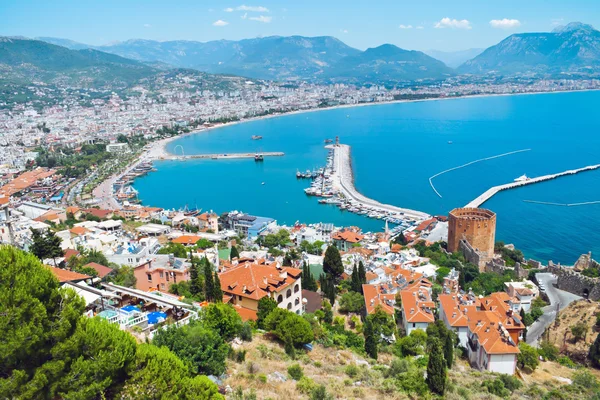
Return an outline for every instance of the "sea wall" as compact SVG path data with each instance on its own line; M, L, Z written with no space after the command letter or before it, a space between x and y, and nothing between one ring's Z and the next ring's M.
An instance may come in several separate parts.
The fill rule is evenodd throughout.
M564 267L559 264L555 264L550 261L549 263L548 270L557 276L557 286L558 288L594 301L600 300L600 278L593 278L587 277L569 267Z

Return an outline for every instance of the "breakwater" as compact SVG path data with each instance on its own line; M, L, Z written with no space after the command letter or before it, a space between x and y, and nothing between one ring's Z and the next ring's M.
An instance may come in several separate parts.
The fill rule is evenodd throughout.
M204 154L185 155L181 155L165 154L160 156L159 159L164 160L176 160L199 159L231 159L250 158L254 158L258 154L262 155L264 157L278 157L286 155L284 152L258 152L260 153L226 153Z
M554 179L569 175L572 175L587 171L595 170L600 168L600 164L595 164L577 169L564 171L559 173L551 174L525 180L524 181L514 182L502 185L495 186L489 189L466 205L466 207L478 208L496 194L501 191L529 185Z

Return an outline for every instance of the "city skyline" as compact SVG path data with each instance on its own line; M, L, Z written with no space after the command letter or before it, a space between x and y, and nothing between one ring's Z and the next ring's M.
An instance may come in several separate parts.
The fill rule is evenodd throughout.
M300 5L291 2L271 0L252 2L208 1L181 1L175 6L155 0L143 2L136 0L125 3L111 0L96 4L80 4L72 0L65 0L49 3L36 0L0 4L0 13L5 17L0 32L2 36L49 37L64 38L91 45L100 45L133 39L143 39L163 41L180 40L208 41L221 39L234 40L273 35L333 36L358 49L364 49L388 43L407 49L453 51L492 46L513 33L549 31L555 27L574 21L598 25L600 12L594 10L591 0L578 0L568 4L555 0L548 1L534 0L524 4L512 0L497 4L487 4L483 7L472 0L462 0L449 4L436 0L432 0L432 7L426 8L404 2L380 1L376 8L366 4L354 4L350 8L346 3L335 0L324 4L309 0Z

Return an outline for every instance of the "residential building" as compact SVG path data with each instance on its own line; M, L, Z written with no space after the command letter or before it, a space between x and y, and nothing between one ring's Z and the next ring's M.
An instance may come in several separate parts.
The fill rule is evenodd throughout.
M219 233L218 218L219 218L217 214L210 212L210 213L206 212L197 216L198 226L200 230L205 231L210 231L215 234Z
M426 330L428 325L435 322L433 311L436 304L432 301L430 291L420 288L415 290L400 290L402 317L402 321L405 333L409 335L413 330L418 329Z
M476 306L472 304L468 305L463 301L461 299L461 295L455 293L450 294L441 294L437 297L440 304L439 311L439 318L445 323L446 327L454 332L458 338L460 346L467 348L468 336L468 323L469 321L467 315L469 308L472 312L477 311Z
M255 238L268 229L274 228L277 224L277 221L271 218L253 216L238 212L232 212L228 214L226 221L227 227L237 232L238 234L252 238Z
M219 276L224 296L224 302L229 302L234 305L257 312L259 300L266 296L271 297L278 303L278 307L300 314L303 312L301 277L301 270L289 267L281 267L276 263L268 265L249 262L240 264L223 272Z
M184 281L188 281L190 277L189 272L190 263L184 259L176 258L172 255L166 255L154 254L152 259L148 260L134 268L134 275L136 278L136 288L143 291L156 290L167 292L172 284Z
M332 234L332 239L334 244L338 249L338 250L346 252L354 245L358 244L363 240L364 236L353 230L345 229Z
M111 143L106 145L106 151L110 153L114 153L121 154L129 152L129 147L127 143Z
M394 316L395 294L387 293L385 292L385 288L381 285L362 284L365 303L365 309L367 314L373 314L379 306L387 314Z

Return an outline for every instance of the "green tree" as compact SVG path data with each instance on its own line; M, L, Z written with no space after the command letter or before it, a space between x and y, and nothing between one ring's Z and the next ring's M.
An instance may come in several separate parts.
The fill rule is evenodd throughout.
M443 397L446 387L447 376L446 371L446 363L444 359L443 351L441 342L436 336L428 340L430 344L429 351L429 357L427 367L427 384L432 392Z
M305 262L303 265L302 273L301 278L301 284L302 288L308 290L313 291L317 291L318 287L315 279L311 272L310 267L310 265Z
M296 347L310 342L315 338L310 323L300 316L292 312L279 308L275 308L267 317L264 322L265 329L276 335L286 345L286 349L290 346Z
M339 302L339 308L340 312L359 313L363 308L365 304L364 298L360 293L354 292L347 292L342 295Z
M517 356L517 361L521 368L526 368L532 371L536 369L539 364L538 352L535 348L529 345L524 342L520 342L518 347L519 347L520 352Z
M186 248L183 244L179 243L175 243L169 242L161 248L158 252L158 254L172 254L176 257L181 258L185 258L189 255Z
M344 269L340 254L338 250L335 246L331 245L327 249L325 253L323 264L323 269L325 273L332 276L337 281L343 273Z
M361 285L360 292L362 294L363 294L362 289L362 285L367 283L365 266L364 265L363 260L359 261L358 272Z
M362 285L359 274L357 265L355 263L351 276L351 290L358 293L361 293Z
M219 277L217 272L215 272L214 275L214 283L213 300L217 302L222 302L223 300L223 294Z
M589 329L588 325L584 322L581 321L570 327L571 333L575 341L576 342L586 337L588 329Z
M331 303L326 299L322 301L323 320L325 323L330 324L333 322L333 312Z
M201 263L197 261L197 258L192 258L192 264L190 268L190 278L189 283L190 293L195 296L205 292L204 287L204 276L202 268Z
M259 300L257 310L257 325L259 329L264 329L264 322L266 318L273 310L277 308L277 302L273 299L267 296L265 296Z
M600 334L599 334L592 345L589 350L588 357L595 368L600 368Z
M108 266L109 262L106 256L100 251L92 249L83 253L82 261L81 261L83 265L94 262L100 264L104 266Z
M236 246L235 245L231 247L230 254L230 260L232 260L234 258L239 258L239 252Z
M201 263L204 275L204 281L205 299L210 302L214 300L215 287L214 283L213 274L213 267L205 256L201 261Z
M183 361L165 347L159 347L148 344L140 344L137 349L135 364L130 373L130 377L119 394L120 398L124 400L133 400L142 399L149 400L172 399L199 399L220 400L224 398L218 393L218 387L204 376L192 377ZM195 388L194 392L188 391L191 387Z
M187 325L180 327L174 325L170 325L164 329L159 330L154 337L153 344L157 346L164 346L173 352L182 360L189 365L193 374L210 374L221 375L225 370L225 361L229 351L230 347L217 332L201 325L200 321L192 321Z
M54 262L54 266L56 266L56 258L64 256L61 247L62 240L56 236L54 232L50 230L43 231L34 229L31 229L32 233L32 240L33 242L30 247L30 251L41 260L52 258Z
M135 287L137 280L134 274L134 268L126 265L119 266L113 266L113 273L107 276L107 281L112 282L117 285L128 287Z
M371 321L367 319L364 324L363 328L363 332L365 339L365 351L368 356L376 360L378 356L378 339L374 330L373 325Z
M218 332L225 341L230 341L240 333L242 326L242 322L241 318L234 308L230 304L216 303L214 304L210 304L203 309L202 322L203 320L204 325Z

